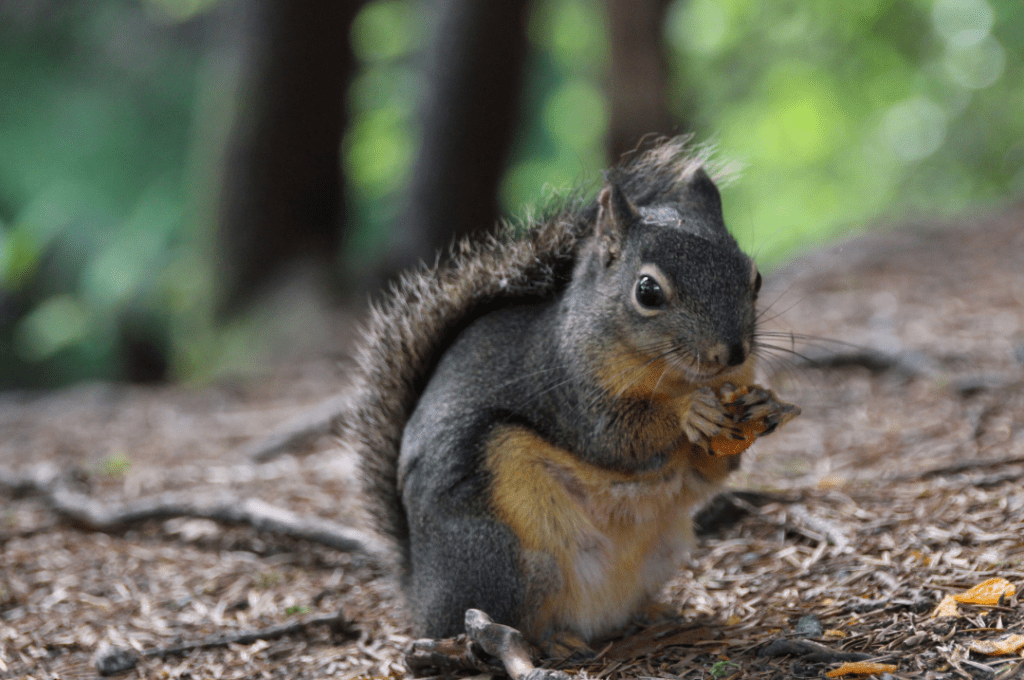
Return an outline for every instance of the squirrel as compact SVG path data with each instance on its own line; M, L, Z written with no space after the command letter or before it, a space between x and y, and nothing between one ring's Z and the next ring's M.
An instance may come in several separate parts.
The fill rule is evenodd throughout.
M396 548L403 589L418 633L435 639L461 634L469 611L478 610L552 654L569 654L618 629L647 608L675 570L692 537L690 513L738 467L740 450L800 412L753 382L758 347L756 302L763 277L727 230L708 152L690 148L687 137L662 141L608 171L596 200L571 200L549 217L456 244L447 262L406 274L372 310L356 354L354 392L336 430L359 454L366 499L378 529Z

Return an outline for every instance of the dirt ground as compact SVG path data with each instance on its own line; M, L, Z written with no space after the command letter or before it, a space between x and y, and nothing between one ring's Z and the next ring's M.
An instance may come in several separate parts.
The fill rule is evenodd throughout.
M1024 678L1023 652L986 656L977 645L1024 633L1024 356L1024 205L942 227L911 224L893 233L867 235L806 256L765 279L765 381L805 411L801 417L753 448L731 488L748 492L701 515L702 534L693 554L662 597L680 610L680 621L626 632L598 646L596 659L560 666L579 677L756 678L823 677L851 652L897 667L889 678ZM342 610L344 623L313 626L271 639L146 658L120 678L339 678L408 676L403 651L411 639L386 572L361 556L247 527L196 519L153 520L119 533L87 532L58 520L43 498L0 485L0 678L94 678L93 654L107 645L143 651L209 636L286 624ZM140 499L160 492L192 489L203 498L229 492L301 513L359 526L352 457L328 438L266 464L241 460L236 449L335 393L346 377L336 355L287 364L263 381L198 390L90 385L47 394L0 394L0 469L7 478L49 461L72 478L77 489L104 501ZM1017 592L994 605L958 604L957 617L933 617L938 601L993 578L1007 579Z

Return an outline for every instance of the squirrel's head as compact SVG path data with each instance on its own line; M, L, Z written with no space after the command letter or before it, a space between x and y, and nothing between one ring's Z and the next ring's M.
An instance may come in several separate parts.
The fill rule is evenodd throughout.
M634 204L613 177L600 191L593 236L581 259L573 281L577 302L591 290L593 296L577 311L593 315L603 336L612 340L633 358L628 362L649 367L667 389L672 383L707 384L752 377L752 351L756 318L755 305L762 278L751 258L743 253L725 227L718 188L702 169L697 168L671 192L646 204Z

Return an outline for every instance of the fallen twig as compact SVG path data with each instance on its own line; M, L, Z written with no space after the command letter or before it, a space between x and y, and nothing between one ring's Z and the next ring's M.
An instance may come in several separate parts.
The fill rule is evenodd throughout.
M844 608L850 612L859 613L886 611L898 609L907 609L914 612L923 612L932 610L936 604L935 599L918 592L913 598L896 598L890 597L878 599L863 599L852 601Z
M747 515L758 512L758 508L769 503L796 503L804 497L800 494L745 490L732 490L718 493L698 511L693 519L695 534L702 536L725 530Z
M848 661L862 661L871 659L872 655L863 653L839 651L818 643L801 639L776 639L758 652L758 657L796 656L806 663L832 663Z
M228 646L232 644L249 644L261 640L268 640L306 631L310 627L320 625L328 625L350 637L354 637L354 630L342 611L333 614L317 615L261 629L205 638L201 640L147 650L141 652L108 645L100 648L94 657L93 662L99 675L107 676L131 670L144 658L161 658L185 654L194 650Z
M28 495L35 495L48 493L58 481L66 478L67 471L63 470L53 463L48 462L35 465L20 473L14 472L5 468L0 468L0 489L12 496L17 497Z
M38 494L64 522L92 531L116 532L145 521L185 517L209 519L220 523L249 525L258 530L314 542L344 552L356 552L382 558L387 552L380 540L365 532L319 517L303 516L254 498L240 498L219 490L209 497L204 497L202 489L179 492L169 492L128 502L103 501L71 488L56 468L40 468L18 475L0 469L0 487L19 495Z
M855 347L849 349L808 352L804 359L805 365L811 368L828 369L855 367L864 367L873 373L894 372L910 377L931 377L934 373L931 362L919 354L911 352L898 352L894 353L866 347Z
M890 478L894 482L922 481L941 476L952 475L975 470L990 469L1024 463L1024 455L1016 455L994 459L970 459L932 468L915 473L898 475Z
M248 442L237 451L239 456L257 463L265 463L279 456L297 449L329 433L337 420L341 417L350 404L347 395L342 394L311 408L283 425L270 435Z
M463 634L454 638L434 639L420 639L413 642L405 656L405 664L414 675L421 676L431 671L435 671L445 676L467 671L481 673L498 674L503 673L504 667L480 654L474 646L473 641Z

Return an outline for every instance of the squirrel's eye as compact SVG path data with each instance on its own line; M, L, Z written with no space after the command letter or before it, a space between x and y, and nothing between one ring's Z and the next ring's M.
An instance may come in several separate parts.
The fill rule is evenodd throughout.
M667 298L662 288L652 276L648 275L642 275L639 279L636 286L635 296L637 301L642 307L650 309L660 308L666 306L667 302Z
M757 272L753 284L753 291L755 295L760 291L762 284L762 277L760 273L761 272Z

